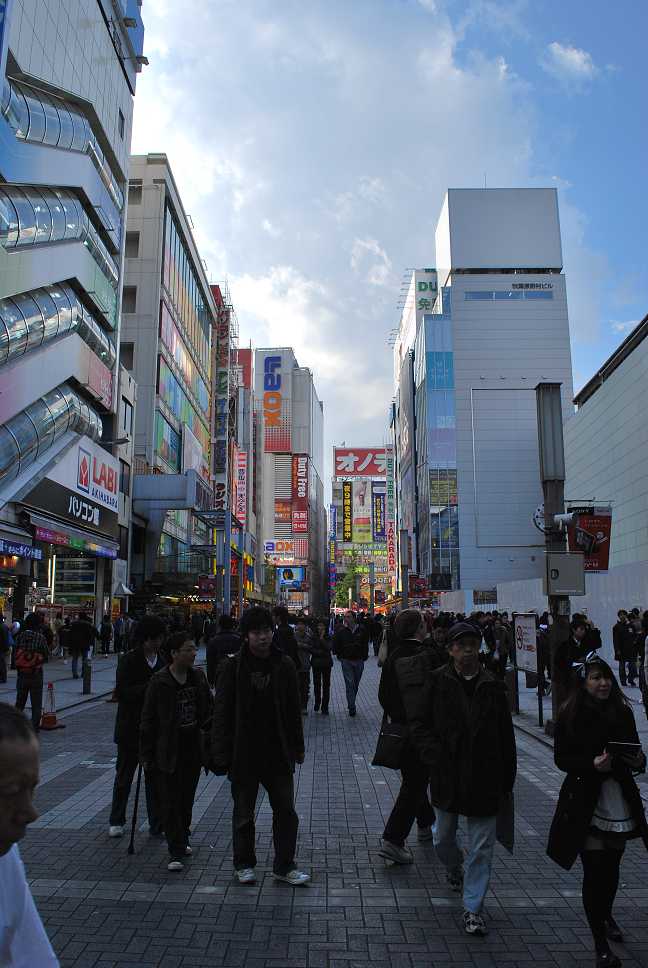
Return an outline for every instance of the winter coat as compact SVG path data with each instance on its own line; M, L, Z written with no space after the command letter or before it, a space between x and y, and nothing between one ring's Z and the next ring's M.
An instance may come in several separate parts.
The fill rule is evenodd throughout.
M343 626L335 635L333 641L333 651L340 660L357 661L366 661L368 658L368 637L365 629L358 625L353 632L347 627Z
M613 628L613 641L615 657L617 660L628 661L633 661L637 658L638 646L636 634L630 622L622 622L618 621Z
M304 672L309 672L311 667L311 658L313 637L311 632L307 630L302 634L295 631L295 637L297 645L298 654L301 670Z
M211 769L218 775L228 774L231 780L248 780L255 769L254 746L257 740L252 731L250 720L250 652L245 644L237 655L227 660L216 688L211 738ZM271 688L279 748L276 752L280 768L292 774L296 761L304 757L304 744L301 702L295 663L274 647L271 652Z
M241 638L237 633L231 632L220 632L209 639L206 648L206 660L207 678L209 683L212 687L215 685L218 669L229 656L235 654L240 650L241 644Z
M168 666L151 678L145 697L140 724L140 759L143 764L150 765L164 773L173 773L177 767L178 739L176 700L178 685ZM192 685L196 688L197 710L197 721L200 733L204 733L209 727L212 714L212 699L204 673L199 669L187 669L187 685Z
M379 702L391 721L403 724L407 724L407 717L396 670L396 663L401 660L421 655L428 671L432 671L447 663L447 652L443 649L443 658L440 659L440 651L436 644L428 645L427 640L422 643L414 639L407 639L394 646L383 665L378 694Z
M329 669L333 666L332 649L331 639L327 635L324 639L317 637L313 638L311 646L312 664L313 670L324 670Z
M281 652L289 657L293 662L296 668L299 669L301 665L298 653L298 649L294 631L288 624L281 624L276 627L273 637L273 645Z
M412 740L430 774L430 794L433 805L450 812L468 816L495 816L499 811L503 797L512 791L516 773L516 751L513 727L504 684L496 679L486 670L479 670L474 696L469 700L452 662L432 672L424 654L398 662L397 673Z
M586 840L603 783L609 774L598 771L593 766L594 757L602 754L608 741L639 742L632 709L624 707L620 716L610 719L595 706L593 701L585 700L576 716L572 732L568 731L560 715L556 723L554 741L554 759L559 769L568 774L562 785L550 830L547 853L558 864L567 870L572 867ZM612 775L619 783L645 845L648 849L648 832L641 797L630 768L614 757Z
M115 694L118 704L114 734L114 742L137 751L139 744L140 722L147 688L153 675L164 668L164 662L158 654L155 667L151 668L148 663L143 648L139 647L121 656L117 666Z

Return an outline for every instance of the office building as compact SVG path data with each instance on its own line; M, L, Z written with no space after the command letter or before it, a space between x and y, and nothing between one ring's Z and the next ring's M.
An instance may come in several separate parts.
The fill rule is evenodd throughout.
M257 523L259 546L263 548L265 565L276 570L278 595L293 610L305 609L314 615L325 607L327 592L326 547L326 520L323 489L323 406L318 397L310 370L299 366L291 348L273 348L255 350L255 403L259 416L259 430L256 452L261 491L257 501Z
M139 589L146 583L148 592L183 597L194 590L197 575L211 573L210 549L213 544L209 523L200 512L213 507L213 484L211 478L211 390L212 352L218 320L217 307L167 158L163 153L132 157L130 164L122 317L121 363L134 377L138 390L134 430L135 469L133 498L135 551L132 559L133 579Z
M443 596L444 606L468 609L496 600L496 583L541 575L544 537L533 525L533 512L542 501L538 454L535 388L540 381L561 383L565 417L571 412L572 384L568 317L556 190L552 189L448 190L435 233L437 293L431 312L417 310L414 327L410 321L418 276L414 273L395 348L395 395L391 430L396 449L400 528L406 528L412 540L412 568L434 588L461 591L459 597Z
M48 7L46 23L33 3L17 0L2 7L0 30L0 363L3 390L0 405L0 584L5 607L18 615L36 603L46 609L87 608L97 617L110 606L110 562L119 556L119 465L107 442L115 439L118 402L116 361L118 354L127 176L136 75L142 64L143 28L138 0L118 4L103 0L63 0Z

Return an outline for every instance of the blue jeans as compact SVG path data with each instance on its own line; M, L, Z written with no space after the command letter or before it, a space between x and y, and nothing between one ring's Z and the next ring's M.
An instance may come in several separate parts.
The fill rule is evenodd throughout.
M496 837L496 816L488 817L464 817L467 845L466 858L457 843L458 814L450 813L435 807L436 819L433 830L435 847L438 857L448 872L456 872L464 868L463 904L466 910L476 914L480 913L490 880L492 858Z
M345 685L348 708L350 712L355 711L356 705L356 697L364 669L364 660L351 660L341 659L342 669Z

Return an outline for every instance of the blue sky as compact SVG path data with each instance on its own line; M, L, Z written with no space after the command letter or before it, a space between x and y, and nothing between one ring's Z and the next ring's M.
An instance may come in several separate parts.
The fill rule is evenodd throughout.
M327 440L360 444L381 441L392 388L388 333L398 321L397 304L405 268L432 264L434 228L446 187L489 187L553 185L558 186L570 312L575 388L582 385L648 309L646 165L645 39L648 34L648 6L635 0L618 0L613 7L598 0L535 3L518 0L184 0L145 0L147 69L140 75L135 113L133 151L166 151L213 280L228 279L238 313L242 345L294 345L300 363L312 367L326 410Z

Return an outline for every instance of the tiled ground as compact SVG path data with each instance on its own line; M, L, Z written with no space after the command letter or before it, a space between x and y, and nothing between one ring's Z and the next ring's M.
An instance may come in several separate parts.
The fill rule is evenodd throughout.
M594 964L580 902L579 871L563 872L544 857L547 832L560 781L548 748L519 732L520 771L517 786L517 846L512 856L498 847L486 912L492 931L486 939L467 938L460 929L461 902L449 892L431 846L412 843L416 862L409 868L387 867L377 853L378 839L398 785L395 774L369 766L380 720L376 697L378 672L373 658L367 664L355 720L346 714L340 668L334 670L334 699L331 717L310 714L306 720L307 758L298 775L299 862L314 875L310 887L294 890L271 880L270 815L265 798L259 803L259 884L244 888L231 880L229 784L221 778L202 778L195 810L194 855L181 875L166 872L166 847L139 830L135 856L128 856L126 840L110 841L106 835L114 752L112 728L115 707L102 702L71 711L64 730L43 736L43 781L37 794L41 817L21 847L37 902L64 968L172 968L220 966L254 968L488 968L492 966L570 966ZM633 843L624 862L617 917L627 929L628 945L618 948L626 966L648 965L648 886L645 882L646 853Z

